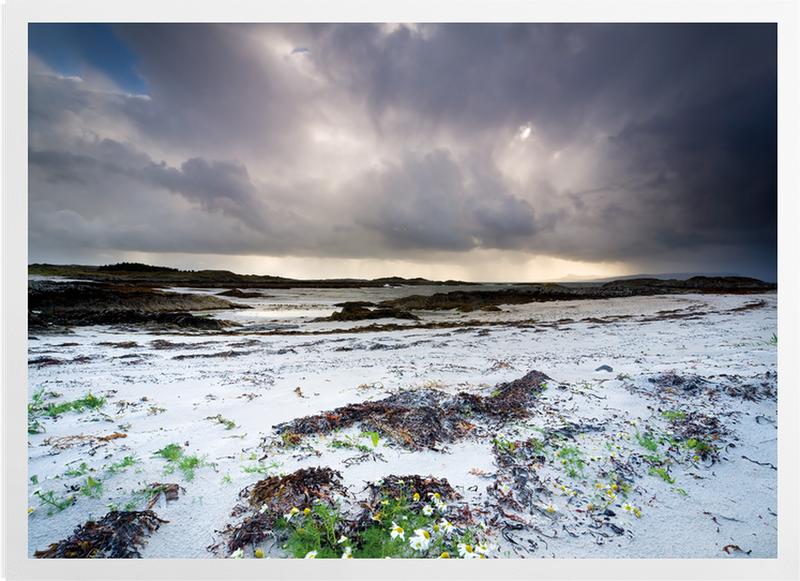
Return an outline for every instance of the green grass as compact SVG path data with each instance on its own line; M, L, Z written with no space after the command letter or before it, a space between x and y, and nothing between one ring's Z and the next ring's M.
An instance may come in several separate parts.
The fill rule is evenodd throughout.
M127 467L133 466L135 464L141 463L141 460L137 456L135 452L134 454L124 457L123 459L105 467L107 471L113 474L126 471Z
M260 473L266 476L273 476L278 469L284 464L274 459L269 465L261 462L252 467L242 466L241 470L246 473ZM228 480L230 483L230 479L228 476Z
M642 435L637 431L635 436L639 445L652 452L656 452L658 449L658 441L654 438L652 434L648 433Z
M46 396L53 397L61 397L60 395L52 392L45 394L44 389L42 389L32 395L32 400L28 404L27 408L28 414L28 433L33 434L42 433L46 431L39 421L40 417L48 417L53 418L63 414L69 411L84 412L87 408L91 410L96 410L104 406L106 402L105 397L99 397L92 395L90 391L82 397L72 401L45 404Z
M181 470L186 480L190 481L194 480L196 468L215 465L206 461L208 454L199 457L195 455L189 456L184 455L183 450L180 445L172 443L154 453L153 457L160 457L167 460L168 464L165 470L165 474L173 473L176 467Z
M156 452L152 457L160 457L165 459L169 461L177 461L183 454L183 450L181 446L173 443L168 445L161 449Z

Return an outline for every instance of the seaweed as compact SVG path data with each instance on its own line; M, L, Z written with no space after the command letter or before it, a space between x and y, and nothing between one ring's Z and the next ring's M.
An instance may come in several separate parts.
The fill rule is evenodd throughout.
M239 494L240 498L246 498L251 508L251 513L235 526L228 525L220 532L231 537L226 544L229 554L250 544L259 542L267 536L271 535L277 520L292 510L312 508L315 502L323 501L332 505L331 493L336 492L346 496L348 490L340 483L341 473L330 468L313 467L299 470L289 475L269 477L243 489ZM231 515L236 516L248 511L247 508L237 504ZM207 549L216 550L217 544Z
M305 435L318 433L325 434L357 424L364 432L374 432L408 449L417 450L426 448L436 450L439 443L451 443L475 433L476 427L472 422L478 420L503 424L508 421L526 416L529 408L543 388L547 375L537 371L531 371L522 378L506 383L498 384L491 396L480 396L463 392L451 396L441 390L429 387L403 391L378 401L352 404L319 414L301 418L275 426L275 431L279 434Z
M66 539L50 545L48 549L34 552L34 557L39 558L143 558L137 549L146 545L142 535L151 533L159 528L161 524L170 522L160 518L151 510L144 511L111 511L98 521L90 521L76 528L73 535Z
M335 490L346 496L346 489L340 483L341 473L330 468L312 467L298 470L291 474L283 476L274 476L260 481L246 488L240 493L240 497L247 498L250 505L260 508L266 505L271 512L277 515L286 513L293 507L301 508L310 507L315 499L325 499L330 500L330 493Z

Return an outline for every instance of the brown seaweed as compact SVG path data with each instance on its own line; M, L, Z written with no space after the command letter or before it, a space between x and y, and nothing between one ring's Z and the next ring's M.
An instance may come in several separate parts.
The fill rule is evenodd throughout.
M297 419L275 426L276 432L282 435L328 434L334 430L348 427L357 424L366 431L374 431L408 449L436 449L440 443L452 443L475 433L476 427L472 422L479 420L487 422L504 423L509 420L524 417L540 392L547 376L539 371L531 371L522 378L506 383L498 384L491 396L482 396L461 392L454 396L436 388L422 388L403 391L378 401L352 404L327 412Z
M73 535L66 539L50 545L48 549L34 552L34 557L39 558L143 558L137 549L147 544L142 538L144 534L149 534L158 529L160 524L170 522L159 518L151 509L144 511L112 511L96 522L90 521L76 528Z

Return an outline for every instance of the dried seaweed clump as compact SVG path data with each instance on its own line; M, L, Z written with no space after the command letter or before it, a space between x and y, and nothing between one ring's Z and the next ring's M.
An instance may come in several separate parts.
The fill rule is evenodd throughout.
M686 441L691 439L706 440L711 439L715 440L729 433L718 417L707 415L697 411L692 411L670 420L669 424L673 433L682 441Z
M240 493L240 497L247 498L250 505L260 508L267 504L268 509L275 514L284 514L294 507L299 508L311 507L316 499L330 499L331 492L338 491L345 496L347 490L341 483L341 473L328 467L312 467L300 470L285 476L274 476L260 481L253 485L246 488Z
M381 436L390 438L407 449L428 449L436 450L439 443L451 443L474 433L476 428L471 422L478 420L504 423L510 419L522 417L541 391L544 381L550 378L541 372L532 371L524 377L511 382L498 384L491 396L484 397L463 392L453 396L434 388L423 388L403 391L379 401L352 404L313 416L304 417L276 426L275 431L280 434L327 434L335 430L358 424L362 430L378 432Z
M657 390L669 393L684 393L690 395L696 395L702 391L706 390L710 384L708 380L695 376L682 376L672 373L668 373L648 378L648 381L653 384Z
M113 511L104 516L99 522L89 521L84 525L78 526L69 538L56 543L52 543L48 549L34 552L35 558L143 558L136 547L142 547L146 544L142 537L145 533L149 534L158 529L161 523L170 522L159 518L151 509L144 511Z
M713 395L724 394L730 397L753 401L759 401L764 398L776 398L776 393L775 389L777 378L771 374L767 374L764 380L750 380L737 376L722 375L723 380L719 383L715 383L707 379L690 375L683 376L672 373L667 373L647 378L648 382L654 385L654 389L658 394L685 395Z
M228 525L220 532L231 537L226 545L229 554L250 544L257 543L272 534L277 519L295 509L311 508L315 501L326 501L332 505L331 493L336 492L346 495L346 488L340 483L341 473L330 468L312 467L298 470L290 475L269 477L243 489L239 494L240 498L246 498L250 506L250 514L235 526ZM232 516L240 515L248 509L239 505L234 510ZM208 550L216 550L218 546L212 546Z

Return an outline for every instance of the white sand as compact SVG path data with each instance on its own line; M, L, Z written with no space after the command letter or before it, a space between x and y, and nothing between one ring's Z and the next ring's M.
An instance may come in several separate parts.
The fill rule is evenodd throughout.
M213 316L252 325L297 326L305 335L159 333L103 327L76 328L74 334L42 336L29 340L29 361L48 356L64 363L29 366L29 401L38 390L60 394L53 402L78 399L88 392L108 399L99 412L67 412L57 419L39 418L47 433L29 435L28 475L39 481L29 485L28 556L70 535L75 527L135 500L131 493L153 482L178 483L183 489L178 500L152 506L159 517L170 521L148 538L144 558L217 558L226 554L206 549L227 539L217 531L236 521L230 514L241 490L265 475L245 472L267 453L268 474L290 473L301 467L328 466L340 472L353 500L361 495L365 483L389 475L417 474L447 479L473 507L496 501L486 487L514 484L509 472L497 469L489 436L447 445L447 453L406 451L382 437L376 450L386 461L344 462L360 453L331 447L334 435L306 437L311 449L277 449L273 425L423 385L490 396L495 385L538 370L553 378L526 420L509 424L496 433L508 441L529 439L563 426L562 419L594 427L563 443L579 447L586 462L582 475L570 477L555 456L534 470L549 491L538 495L536 507L555 510L546 514L534 509L518 513L526 528L509 532L514 545L497 530L490 530L497 547L490 556L516 558L600 558L775 559L778 549L777 467L777 400L770 396L751 402L724 391L749 385L777 393L777 346L768 342L777 329L777 295L684 295L502 306L503 313L424 313L423 321L463 321L462 328L346 333L323 332L393 322L313 323L310 318L331 314L334 303L346 300L374 300L419 293L420 289L380 289L369 291L269 291L267 298L234 300L259 307L254 311L215 312ZM617 533L585 507L597 502L595 486L615 464L650 454L635 438L648 427L670 431L664 411L698 412L718 420L727 433L712 441L719 460L694 461L684 448L674 451L668 471L672 484L635 461L629 493L611 502ZM165 475L166 461L152 455L171 442L184 446L185 454L205 455L215 466L199 468L191 482L178 470ZM70 486L84 486L88 475L103 484L99 499L78 493L74 505L50 515L34 491L67 497ZM647 379L665 373L704 378L709 382L699 395L688 396L679 389L661 392ZM112 474L108 467L135 453L140 462ZM371 447L371 440L354 428L340 433ZM84 476L68 475L84 463L92 471ZM572 500L553 483L581 492ZM235 423L233 430L210 418L217 416ZM127 436L103 442L95 438L117 433ZM493 326L470 326L469 321L496 321ZM625 509L626 504L641 510L641 519ZM284 553L273 545L270 555L278 558ZM660 444L658 453L666 458L668 445ZM764 302L759 308L736 309ZM595 371L604 364L614 371Z

